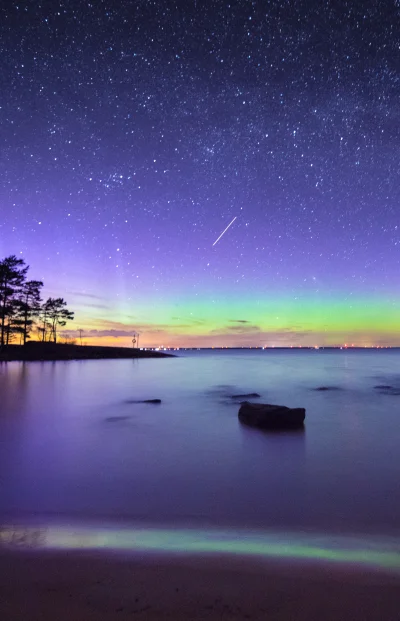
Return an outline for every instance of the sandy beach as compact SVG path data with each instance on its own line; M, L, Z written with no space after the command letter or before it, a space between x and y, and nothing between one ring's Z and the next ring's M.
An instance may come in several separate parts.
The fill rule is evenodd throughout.
M240 621L246 619L276 621L310 620L395 621L399 619L400 601L400 577L377 572L353 569L348 570L335 566L253 562L240 557L136 556L125 557L62 553L35 553L3 551L0 557L0 620L7 621L25 620L34 621L90 621L100 619L106 621L124 621L130 619L189 621L212 620Z

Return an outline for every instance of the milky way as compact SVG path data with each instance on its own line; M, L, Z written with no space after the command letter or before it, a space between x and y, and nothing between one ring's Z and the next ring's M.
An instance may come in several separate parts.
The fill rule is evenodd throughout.
M31 277L44 279L48 295L63 295L76 313L76 323L93 342L117 342L130 345L134 329L142 333L142 344L217 345L340 344L349 340L361 345L400 343L400 185L399 180L400 106L399 54L400 8L398 1L203 1L72 2L7 2L0 13L1 72L0 105L0 255L22 255L31 266ZM235 223L213 248L216 237L236 215Z

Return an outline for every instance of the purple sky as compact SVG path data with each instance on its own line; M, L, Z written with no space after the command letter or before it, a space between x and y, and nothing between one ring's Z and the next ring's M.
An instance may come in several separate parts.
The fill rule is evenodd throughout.
M46 293L64 296L77 317L71 329L84 328L88 341L130 343L132 331L140 330L145 344L335 344L354 339L359 344L400 344L400 185L399 180L400 110L399 53L400 9L397 1L330 1L134 2L30 2L9 3L0 10L1 81L0 96L0 254L21 254L31 266L30 276L45 279ZM236 220L214 247L213 242L236 216Z

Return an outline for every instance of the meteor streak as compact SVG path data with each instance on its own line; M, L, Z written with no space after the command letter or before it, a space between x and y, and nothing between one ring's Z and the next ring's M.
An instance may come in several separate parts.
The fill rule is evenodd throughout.
M234 217L233 219L224 230L212 245L213 246L217 245L216 244L230 227L237 218L238 217Z

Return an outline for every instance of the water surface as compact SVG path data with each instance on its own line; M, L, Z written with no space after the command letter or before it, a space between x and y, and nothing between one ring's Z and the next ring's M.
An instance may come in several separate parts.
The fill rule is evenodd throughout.
M400 529L400 395L382 392L373 387L382 383L400 389L400 353L396 351L299 351L195 352L169 359L76 361L33 363L3 363L0 367L0 513L3 519L42 515L93 520L119 519L160 524L323 531L353 533L366 532L397 535ZM237 419L238 405L229 395L245 392L259 392L264 402L307 408L305 432L289 433L265 433L241 426ZM128 400L162 398L162 405L128 404ZM330 391L315 391L320 386L336 387Z

